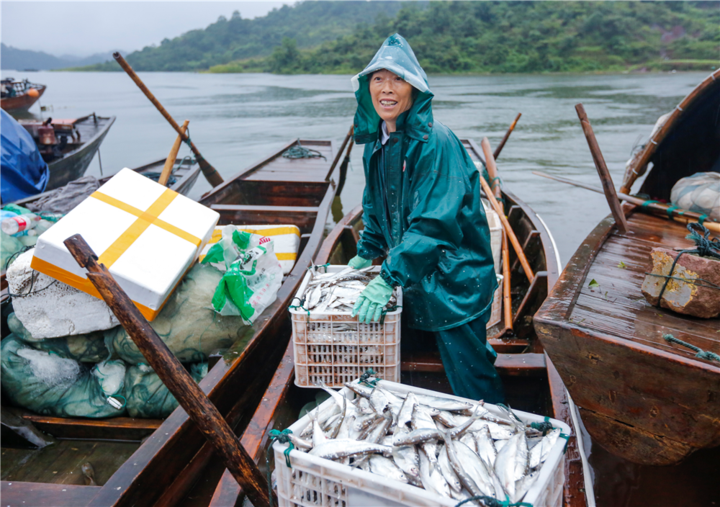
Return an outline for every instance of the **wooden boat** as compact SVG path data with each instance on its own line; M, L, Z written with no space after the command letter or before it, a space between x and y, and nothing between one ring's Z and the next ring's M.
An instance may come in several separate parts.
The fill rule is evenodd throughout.
M116 118L114 117L100 117L94 113L83 117L74 119L51 119L50 126L52 126L54 135L51 144L44 144L45 139L38 133L47 121L28 120L20 119L19 123L33 136L43 158L48 164L50 175L46 190L55 189L83 176Z
M2 81L3 92L0 101L0 107L7 111L27 110L40 98L46 89L46 85L30 83L28 80L18 81L14 81L13 78L7 78ZM14 92L9 92L11 87ZM35 90L32 92L29 90Z
M214 455L211 447L183 410L179 407L165 420L118 418L100 420L55 418L25 412L23 417L41 430L56 437L57 444L38 450L5 447L7 439L3 438L1 494L5 505L103 506L137 506L174 503L183 497ZM276 300L252 326L248 327L245 336L220 356L211 358L211 369L200 385L230 424L240 431L244 431L268 384L285 350L289 338L287 308L311 260L315 257L323 239L326 220L336 191L340 157L331 141L297 140L243 171L202 197L201 202L220 212L220 224L296 224L301 230L301 242L295 267L284 280ZM320 152L325 158L287 159L282 154L299 143ZM87 460L94 465L97 486L87 486L80 467Z
M552 364L544 353L532 326L532 315L540 306L559 275L560 263L552 236L540 217L509 191L502 190L508 219L520 241L537 276L531 286L517 265L512 268L512 299L514 334L511 338L501 336L504 330L499 324L488 331L489 341L498 353L496 365L505 385L508 402L513 408L546 415L563 420L573 427L565 389ZM282 430L297 420L299 410L306 402L314 400L315 391L294 386L293 350L290 344L259 406L241 437L243 445L256 462L264 464L271 429ZM315 263L346 264L356 253L359 234L363 227L361 205L346 215L335 227L323 243ZM402 356L402 383L444 392L451 392L439 355L436 350ZM190 494L197 503L217 507L242 504L242 491L229 472L216 462ZM583 469L574 435L569 442L566 455L564 505L577 507L586 505ZM482 152L473 141L462 141L473 160L483 160ZM413 340L405 334L402 340ZM511 255L511 265L517 259Z
M626 234L620 234L611 216L602 221L581 244L535 318L535 326L545 349L555 364L572 397L580 408L581 417L593 440L611 453L639 464L664 465L677 463L696 450L720 445L720 363L697 359L693 350L665 341L666 333L709 352L720 353L720 319L696 319L651 306L643 297L640 288L646 273L651 267L650 252L653 247L691 248L695 245L684 238L688 233L685 224L652 214L642 207L624 206L629 229ZM654 200L669 200L672 187L681 178L697 172L711 171L720 159L720 142L717 131L717 112L720 107L720 73L719 69L697 87L654 132L647 144L631 162L621 191L628 193L638 175L642 175L651 161L653 165L639 191Z
M190 157L176 159L175 165L169 181L169 188L183 195L188 195L197 180L200 173L200 168L196 161ZM161 159L131 169L137 172L157 181L165 163L165 159ZM5 276L5 266L0 266L0 302L4 302L8 298L7 289L7 284ZM24 207L45 197L51 193L51 191L47 191L36 195L14 202L16 204ZM103 184L109 180L113 175L100 178L99 183Z

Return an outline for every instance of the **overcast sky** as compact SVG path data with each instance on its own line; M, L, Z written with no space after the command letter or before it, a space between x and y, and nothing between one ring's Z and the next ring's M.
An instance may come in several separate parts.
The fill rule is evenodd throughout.
M2 23L0 38L3 43L22 49L41 51L58 56L65 54L83 56L114 50L120 50L128 53L154 43L158 44L164 38L172 38L193 29L203 28L216 21L221 14L229 18L234 10L238 10L244 19L263 16L272 9L295 1L249 1L245 2L229 1L222 2L172 1L141 2L133 1L105 1L99 0L79 2L57 1L12 1L2 0L0 4Z

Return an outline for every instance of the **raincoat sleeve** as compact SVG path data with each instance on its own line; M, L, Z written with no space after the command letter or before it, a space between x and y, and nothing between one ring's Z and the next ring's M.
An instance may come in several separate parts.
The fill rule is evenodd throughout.
M376 213L368 186L366 185L363 196L363 214L364 230L358 243L357 250L359 256L365 259L372 260L384 255L387 249L386 241L379 224Z
M406 287L417 283L438 269L445 250L455 250L461 243L463 235L458 219L458 215L466 198L473 198L465 167L470 162L466 153L461 152L451 138L444 142L428 143L419 158L414 177L415 182L411 187L411 195L405 197L412 200L414 207L408 218L408 227L403 236L401 243L390 251L381 269L381 275L389 285Z

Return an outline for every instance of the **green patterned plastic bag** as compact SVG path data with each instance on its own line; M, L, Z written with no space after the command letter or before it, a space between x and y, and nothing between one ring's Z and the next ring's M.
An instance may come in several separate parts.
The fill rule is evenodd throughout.
M152 368L144 363L128 367L125 377L125 395L127 399L126 407L130 417L149 418L166 418L179 404ZM190 373L194 380L199 383L205 376L208 370L208 362L190 364Z

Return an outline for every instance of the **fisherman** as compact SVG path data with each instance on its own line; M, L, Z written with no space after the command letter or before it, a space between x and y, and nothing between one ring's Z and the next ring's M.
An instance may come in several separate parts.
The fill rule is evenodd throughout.
M373 259L386 255L380 273L361 294L353 310L361 322L379 321L395 287L403 287L403 324L414 330L404 334L403 346L429 338L437 344L448 379L455 395L495 403L504 401L503 386L494 366L497 355L487 342L486 328L497 283L490 243L490 233L480 196L479 173L459 140L450 129L433 118L431 91L425 74L408 43L402 36L396 34L387 38L369 65L352 80L358 105L354 121L354 136L356 144L365 144L363 159L366 182L363 199L365 229L358 244L358 254L348 265L358 270L371 265Z

